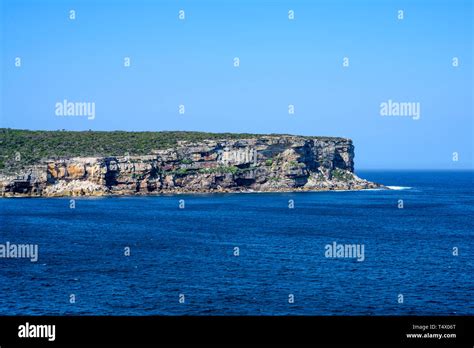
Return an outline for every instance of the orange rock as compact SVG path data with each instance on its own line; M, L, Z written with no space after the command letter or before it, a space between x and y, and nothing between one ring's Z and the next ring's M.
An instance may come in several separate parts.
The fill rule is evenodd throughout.
M62 165L57 168L58 172L57 174L57 178L63 178L65 177L67 172L66 173L66 168Z
M77 163L72 163L74 164L69 164L67 167L67 173L69 178L72 179L79 179L84 177L85 173L85 169L83 164Z
M47 168L47 172L51 178L56 179L58 175L58 172L55 164L53 163L48 163Z

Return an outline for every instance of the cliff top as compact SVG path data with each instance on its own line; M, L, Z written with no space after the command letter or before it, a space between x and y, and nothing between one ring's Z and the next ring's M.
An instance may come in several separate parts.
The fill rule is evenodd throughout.
M286 134L260 134L238 133L215 133L184 131L137 132L119 131L67 131L63 130L51 131L37 131L0 128L0 171L8 171L37 163L46 158L71 157L90 157L117 156L126 154L133 155L144 155L149 154L154 150L170 148L178 145L178 142L188 142L193 143L208 140L234 140L267 137L295 137L322 140L343 141L348 139L337 137L311 136L302 136Z

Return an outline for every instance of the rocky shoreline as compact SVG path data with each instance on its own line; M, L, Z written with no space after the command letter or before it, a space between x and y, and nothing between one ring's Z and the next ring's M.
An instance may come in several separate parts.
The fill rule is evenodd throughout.
M263 136L241 139L208 140L196 142L181 141L173 148L152 151L149 155L136 156L78 157L54 159L45 159L34 165L24 168L19 172L0 175L0 197L44 197L89 196L155 195L164 194L201 193L258 192L291 192L378 189L387 187L360 178L354 174L354 147L350 139L341 138L290 136Z

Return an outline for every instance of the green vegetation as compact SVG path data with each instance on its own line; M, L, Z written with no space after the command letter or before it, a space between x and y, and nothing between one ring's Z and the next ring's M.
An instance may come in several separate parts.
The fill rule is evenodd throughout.
M187 174L188 172L189 171L185 168L180 168L176 170L175 173L177 175L183 176Z
M235 139L241 139L254 137L259 135L253 134L215 133L174 131L156 132L137 132L115 131L108 132L96 131L38 131L20 130L0 128L0 170L8 171L37 163L43 159L67 157L92 156L124 156L127 152L130 156L150 154L152 150L166 149L175 146L178 141L185 141L196 142L204 140Z
M191 164L194 162L190 159L183 159L182 161L181 159L181 164Z
M199 171L197 172L204 174L211 174L215 173L222 174L228 173L235 174L239 172L239 168L238 168L234 166L218 166L220 167L210 168L205 168L199 169Z
M250 172L256 169L255 165L247 168L236 168L238 169L236 173L238 174L242 174L245 173Z
M179 168L174 170L166 171L161 172L162 175L168 175L168 174L184 176L185 175L197 173L202 174L225 174L229 173L234 175L237 174L242 174L251 171L255 169L254 167L248 168L239 168L235 166L217 166L219 167L207 168L195 169L183 168Z
M205 140L217 140L242 139L263 136L263 134L187 132L183 131L143 132L112 131L108 132L100 131L67 131L63 130L51 131L35 131L0 128L0 171L10 171L38 163L44 159L53 159L70 157L91 156L103 157L108 156L123 156L127 154L131 156L149 154L154 150L166 149L176 146L178 141L198 142ZM322 139L340 140L343 138L315 137L307 137L314 139ZM268 134L275 136L281 136L289 134ZM187 164L189 160L184 159L182 163Z
M268 159L265 161L265 165L268 166L272 166L273 162L273 159Z
M239 168L238 168L234 166L230 166L226 167L220 167L222 171L223 168L225 172L233 174L237 174L239 172Z
M289 164L291 167L295 167L298 166L298 162L294 161L290 161Z
M325 181L326 179L326 178L322 173L318 173L317 176L318 180L321 181Z
M354 178L353 177L352 175L340 169L336 169L331 172L331 176L337 180L342 181L349 181Z

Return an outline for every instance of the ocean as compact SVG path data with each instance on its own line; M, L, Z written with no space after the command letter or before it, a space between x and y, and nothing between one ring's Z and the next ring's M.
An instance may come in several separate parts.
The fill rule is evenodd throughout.
M0 257L0 315L474 315L474 173L470 171L358 171L358 176L395 188L391 190L340 192L213 194L140 197L75 198L73 203L70 198L0 199L0 243L38 245L37 262L26 258ZM331 247L342 244L345 253L336 256ZM358 254L349 254L352 246L357 247Z

